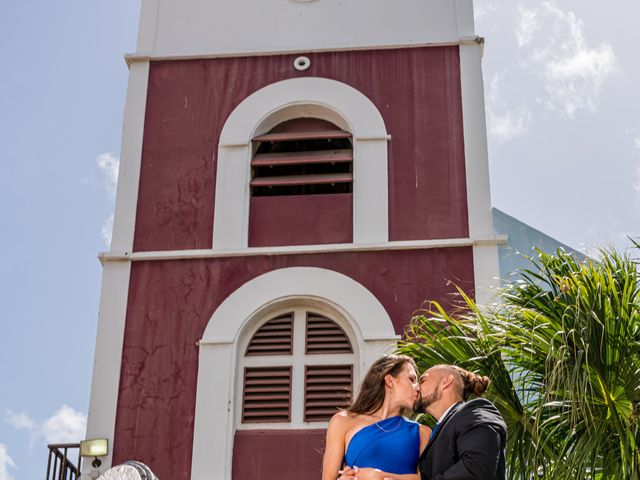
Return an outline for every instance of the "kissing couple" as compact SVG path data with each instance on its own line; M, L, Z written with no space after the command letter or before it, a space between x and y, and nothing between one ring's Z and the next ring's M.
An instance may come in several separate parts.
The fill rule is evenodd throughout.
M489 385L490 379L453 365L439 365L431 367L419 376L416 364L410 357L402 355L385 355L374 363L366 374L357 397L350 407L335 414L328 425L322 480L505 480L505 460L506 426L499 412L491 402L480 397ZM437 421L433 429L404 417L413 409L431 414ZM478 397L468 401L471 395Z

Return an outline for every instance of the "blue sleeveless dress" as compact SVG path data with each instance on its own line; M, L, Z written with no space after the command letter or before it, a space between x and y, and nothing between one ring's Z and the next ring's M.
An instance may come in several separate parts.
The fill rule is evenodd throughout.
M383 471L396 474L409 474L416 473L420 446L419 424L400 416L394 416L365 427L354 434L349 443L345 455L345 464L350 467L368 468L377 468Z

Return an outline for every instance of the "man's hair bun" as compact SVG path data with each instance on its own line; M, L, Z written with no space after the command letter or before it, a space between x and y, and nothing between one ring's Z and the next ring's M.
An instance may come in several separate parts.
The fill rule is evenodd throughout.
M486 376L481 376L456 366L456 369L462 378L463 386L463 397L466 401L470 395L482 396L487 389L490 383L490 379Z

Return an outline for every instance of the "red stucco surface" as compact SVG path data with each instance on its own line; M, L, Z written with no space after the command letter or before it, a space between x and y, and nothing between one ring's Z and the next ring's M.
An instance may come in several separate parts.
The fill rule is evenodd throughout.
M352 243L353 207L353 194L343 194L303 195L277 196L253 197L250 202L249 231L248 245L252 247L265 246L300 245L327 244L332 243Z
M322 457L325 441L325 430L290 430L288 431L240 431L236 433L234 440L234 453L232 467L234 480L268 480L272 479L285 480L311 480L320 479L321 475Z
M301 255L144 262L136 262L132 265L114 446L114 463L134 458L149 464L158 477L176 480L190 479L198 356L197 343L214 311L227 296L249 280L274 269L297 266L312 266L334 270L354 278L375 295L389 314L399 334L415 311L427 298L447 302L454 289L449 280L470 291L473 284L472 248L452 248L446 249ZM307 460L317 462L315 450L309 450ZM283 478L273 471L273 476L260 478ZM212 423L211 428L220 428Z
M335 79L353 86L369 98L380 110L392 139L389 143L389 236L391 240L400 240L466 237L468 233L458 46L342 52L310 53L311 67L302 73L292 67L294 55L288 55L159 62L152 62L149 78L134 250L141 251L210 248L212 244L215 186L215 159L220 131L232 110L247 96L270 83L294 77L315 76Z

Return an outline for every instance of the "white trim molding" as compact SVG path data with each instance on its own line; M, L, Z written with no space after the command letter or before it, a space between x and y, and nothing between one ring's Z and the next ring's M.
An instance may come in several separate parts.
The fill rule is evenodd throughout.
M234 394L239 380L237 374L239 347L255 329L258 322L267 316L286 308L305 306L330 313L332 318L338 319L350 334L354 349L358 352L357 366L354 370L354 384L358 384L360 379L355 372L364 372L375 359L394 348L398 339L389 315L375 296L359 283L344 275L327 269L307 267L294 267L275 270L250 280L230 295L212 315L200 342L191 479L231 478L231 469L234 433L237 429Z
M98 258L102 262L174 260L235 257L244 257L264 255L290 255L353 252L406 250L422 250L442 248L450 248L505 245L507 241L506 235L494 235L483 238L460 238L427 240L395 241L385 243L361 245L345 244L332 244L272 247L254 247L241 250L218 251L213 249L163 251L127 252L112 252L99 254Z
M371 100L349 85L330 79L314 77L283 80L264 87L243 100L229 116L222 130L218 147L214 215L213 248L218 251L246 249L248 245L249 206L250 198L250 165L252 153L251 138L267 131L282 122L296 117L312 117L329 121L352 133L354 158L353 203L353 243L358 244L387 242L388 238L388 189L387 142L389 137L382 116Z
M469 235L472 239L493 236L493 224L491 206L489 169L482 67L482 42L460 46L460 66L466 178ZM499 265L497 245L474 245L473 249L476 302L484 306L492 302L499 283Z
M384 50L415 48L437 48L461 45L467 45L475 43L484 43L484 38L472 34L468 36L461 36L460 38L450 41L421 42L368 46L363 45L348 47L338 46L323 48L299 49L286 49L269 51L251 52L239 52L217 53L202 52L197 54L176 54L168 55L144 53L128 53L124 55L125 62L129 67L134 64L139 62L160 61L174 61L195 60L237 57L281 55L287 54L290 55L296 55L313 53L336 52L359 51ZM147 52L148 50L138 48L137 52Z

